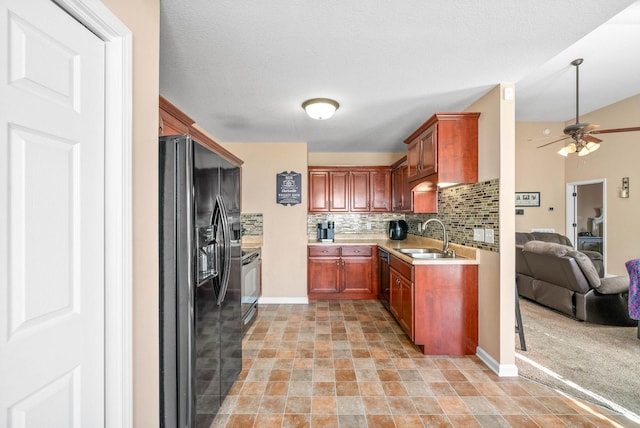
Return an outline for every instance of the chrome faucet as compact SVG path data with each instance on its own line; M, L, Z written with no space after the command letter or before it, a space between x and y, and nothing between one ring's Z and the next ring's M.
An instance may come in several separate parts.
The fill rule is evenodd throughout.
M434 222L438 223L442 228L443 234L443 246L442 253L443 253L447 254L449 245L448 238L446 230L444 223L440 220L436 218L431 218L424 222L422 229L423 233L425 231L429 223Z

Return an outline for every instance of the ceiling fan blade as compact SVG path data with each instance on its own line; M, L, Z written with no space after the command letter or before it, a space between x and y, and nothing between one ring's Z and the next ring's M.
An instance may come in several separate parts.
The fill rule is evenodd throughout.
M594 124L590 124L583 128L582 132L585 133L592 133L592 131L600 127L600 125Z
M621 128L609 129L595 130L590 132L590 134L601 134L612 133L625 132L629 132L640 131L640 127L631 127L627 128Z
M603 141L602 140L591 135L584 135L582 139L587 142L599 143Z
M539 148L545 147L547 146L564 140L570 138L570 136L563 136L565 137L560 138L545 144L541 145L536 148Z
M555 139L560 138L565 136L563 135L550 135L548 136L536 138L528 138L527 141L532 142L539 142L544 140Z

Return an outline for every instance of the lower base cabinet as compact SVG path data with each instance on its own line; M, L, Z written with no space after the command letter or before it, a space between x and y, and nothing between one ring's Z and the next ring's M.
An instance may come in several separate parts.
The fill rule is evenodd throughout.
M331 245L308 246L308 299L376 299L378 290L378 260L376 246L356 245L335 246Z
M413 339L414 335L413 302L413 266L395 257L391 257L390 268L390 311L394 316L407 335Z
M475 355L478 342L478 316L477 265L447 264L412 265L392 256L390 263L390 311L403 329L416 345L421 347L425 355Z

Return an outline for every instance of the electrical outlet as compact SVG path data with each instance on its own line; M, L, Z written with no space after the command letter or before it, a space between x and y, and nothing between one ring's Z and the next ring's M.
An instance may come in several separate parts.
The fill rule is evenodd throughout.
M492 229L485 229L484 232L484 242L486 243L493 244L494 242L494 230Z
M367 222L366 225L366 229L370 230L372 227L370 222Z
M476 241L483 242L485 238L485 233L484 229L478 229L474 228L473 231L473 240Z

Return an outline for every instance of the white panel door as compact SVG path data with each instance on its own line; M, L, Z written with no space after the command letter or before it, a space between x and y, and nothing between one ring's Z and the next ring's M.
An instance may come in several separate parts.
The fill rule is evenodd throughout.
M0 0L0 191L0 427L100 427L104 424L104 43L50 0Z

